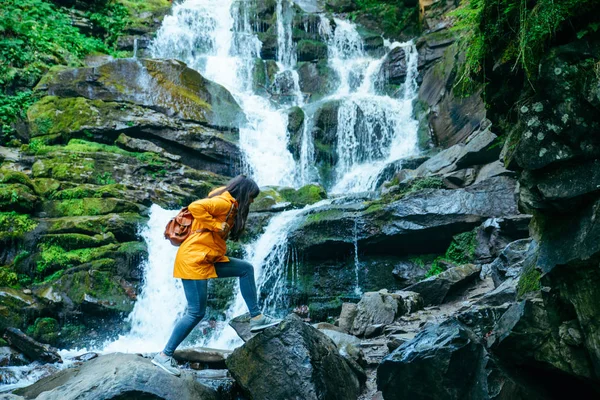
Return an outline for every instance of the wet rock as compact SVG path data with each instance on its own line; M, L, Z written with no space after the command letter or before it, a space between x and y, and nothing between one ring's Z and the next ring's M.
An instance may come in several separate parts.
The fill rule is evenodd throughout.
M328 64L326 60L321 60L317 62L299 62L297 70L299 78L299 85L302 93L306 94L311 101L316 101L322 98L326 95L333 92L335 89L339 79L337 76Z
M479 263L485 264L493 261L508 244L516 240L527 238L529 235L529 224L531 220L531 215L514 215L500 218L491 218L483 222L476 230L476 246L474 250L474 259Z
M56 349L53 348L48 345L40 343L29 337L19 330L15 328L7 328L4 333L4 337L12 347L18 350L28 357L31 360L39 361L45 363L51 363L62 362L62 360Z
M394 268L392 272L394 278L401 282L404 287L410 286L410 285L418 282L425 277L428 269L426 265L421 265L420 263L409 260L403 260L397 263Z
M404 83L406 77L407 71L406 57L405 50L401 47L396 47L389 52L386 56L381 66L381 70L385 77L393 84L400 84Z
M353 303L343 303L341 308L341 312L339 318L339 322L338 324L340 328L347 332L350 332L357 314L357 305Z
M426 279L413 285L409 286L406 290L419 293L423 299L424 305L435 305L443 303L446 299L459 292L465 289L477 279L481 270L481 266L470 264L453 267L435 276Z
M290 398L317 399L321 398L334 399L356 399L359 394L359 381L346 361L338 352L334 344L327 336L303 322L296 316L290 314L279 326L267 329L236 349L227 360L227 365L234 379L251 398L269 400Z
M373 292L365 293L357 305L357 312L350 331L353 335L369 337L374 335L382 331L384 326L390 324L397 318L405 314L407 310L404 298L400 294L392 293L387 293L387 291L382 291L378 292ZM414 298L413 296L411 301L408 294L406 295L407 301L412 307Z
M226 368L225 361L232 351L228 350L223 350L200 347L196 348L189 348L178 350L176 350L173 356L178 362L198 363L204 365L210 369L221 369Z
M511 306L498 322L488 340L490 351L500 359L504 364L513 367L519 366L523 376L528 376L539 385L545 385L549 388L559 386L562 379L563 384L574 377L582 378L582 383L576 390L581 394L591 391L594 385L588 380L594 375L592 365L581 340L582 335L581 327L577 320L570 320L557 324L553 310L548 308L548 303L538 296L528 298ZM559 380L554 382L550 382L535 375L539 367L547 370L550 376L556 376Z
M507 176L514 177L515 173L505 168L502 162L499 160L493 162L489 164L484 165L479 171L475 180L475 183L478 183L487 179L498 176Z
M72 358L73 361L85 362L96 358L98 357L98 354L94 352L87 352L89 353L85 353Z
M349 358L360 364L364 361L364 356L360 348L360 339L355 336L340 332L335 330L327 329L318 329L323 333L329 337L335 344L339 351L342 356Z
M0 319L0 332L9 327L14 327L23 329L37 317L42 314L44 307L40 304L31 296L10 288L0 288Z
M403 307L399 307L404 309L406 314L410 314L423 309L424 305L423 298L419 293L405 290L401 291L396 291L392 294L399 296L398 302L399 301L403 302Z
M251 318L249 312L242 315L232 319L229 324L236 332L241 339L245 342L252 338L256 334L250 332L250 328L249 323Z
M118 59L93 68L69 69L52 73L43 78L37 88L46 90L49 95L64 97L83 97L89 100L116 101L127 102L160 110L166 115L226 128L236 128L246 119L239 106L228 91L221 86L203 77L196 71L187 67L183 62L172 60Z
M321 42L312 40L302 40L297 43L297 47L298 61L313 61L327 57L327 45Z
M0 348L0 367L15 366L21 366L29 364L30 362L23 354L16 351L9 347L5 346Z
M164 157L174 161L178 161L182 158L180 156L168 153L162 148L147 140L142 139L138 139L132 138L122 133L119 136L115 142L119 146L127 150L133 151L144 152L151 152L159 154Z
M309 259L328 259L337 255L346 257L353 251L355 241L365 254L374 253L379 255L390 254L397 256L410 254L444 252L455 234L466 231L478 225L490 217L503 217L518 214L515 198L515 182L508 177L496 177L466 188L454 190L428 189L409 194L398 200L372 206L362 203L326 206L312 210L302 225L290 235L290 243Z
M477 399L486 397L472 396L472 393L483 392L482 369L486 353L484 348L472 332L457 321L451 319L439 325L434 325L427 328L420 333L412 340L403 344L383 360L377 369L377 388L383 392L384 399Z
M480 89L475 89L471 95L465 98L455 95L454 90L456 76L454 72L456 67L458 49L456 43L451 43L452 35L445 32L435 32L432 36L443 36L441 40L434 38L429 40L440 45L436 47L424 46L420 48L420 66L425 68L418 96L425 114L421 124L427 125L423 128L431 130L437 145L444 147L452 146L464 140L479 128L482 120L486 117L485 107L480 94Z
M515 279L519 277L523 268L525 262L535 262L534 260L536 245L532 246L532 239L522 239L517 241L510 243L490 265L485 267L484 270L488 271L494 281L495 286L500 286L503 281L509 278Z
M48 399L109 399L120 398L124 399L139 398L146 398L172 400L189 399L195 398L199 399L216 400L218 396L214 390L197 382L191 374L184 371L180 378L166 373L152 364L149 360L137 355L115 353L102 356L74 368L66 369L43 379L28 387L14 391L25 398Z

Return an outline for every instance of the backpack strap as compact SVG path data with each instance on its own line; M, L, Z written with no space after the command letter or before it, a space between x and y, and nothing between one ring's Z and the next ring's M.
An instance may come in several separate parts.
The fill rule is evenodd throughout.
M225 219L225 223L228 220L235 207L235 203L231 203L231 206L229 211ZM214 232L210 230L205 228L203 228L193 231L193 233Z

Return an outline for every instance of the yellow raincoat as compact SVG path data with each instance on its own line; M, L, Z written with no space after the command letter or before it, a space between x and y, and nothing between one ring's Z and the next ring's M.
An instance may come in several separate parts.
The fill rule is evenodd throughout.
M221 233L222 223L227 222L231 227L234 222L238 204L227 190L221 194L215 197L198 200L190 204L188 208L194 218L191 235L181 244L178 250L175 262L173 275L175 278L203 280L217 277L214 265L217 262L226 262L230 261L225 255L226 249L225 234ZM203 228L209 231L195 232ZM217 188L211 194L221 189ZM229 219L225 221L229 213Z

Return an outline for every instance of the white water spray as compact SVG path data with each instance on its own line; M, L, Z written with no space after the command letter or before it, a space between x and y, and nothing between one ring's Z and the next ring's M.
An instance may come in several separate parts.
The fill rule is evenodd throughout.
M163 234L166 222L176 215L177 211L164 210L159 205L152 205L148 224L141 233L147 245L149 252L148 260L143 266L143 289L136 302L133 310L127 318L131 325L131 330L127 334L120 336L117 340L107 344L101 351L106 352L140 352L144 353L163 350L178 318L185 311L186 301L180 280L173 278L173 267L177 248L171 245L169 241L165 240Z

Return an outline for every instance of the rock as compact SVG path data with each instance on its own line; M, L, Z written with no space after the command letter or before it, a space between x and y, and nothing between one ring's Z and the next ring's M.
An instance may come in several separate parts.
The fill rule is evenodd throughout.
M438 153L422 164L417 168L415 174L418 176L426 176L436 174L443 174L453 172L456 168L456 162L458 158L462 153L463 149L461 145L455 145Z
M356 399L361 391L358 379L344 358L340 356L333 342L322 333L308 325L292 314L285 319L279 326L267 329L236 349L226 361L228 368L236 381L251 398L260 399L283 399L290 398L317 399Z
M352 325L350 332L356 336L364 336L369 337L382 330L384 326L390 324L398 317L406 313L404 302L399 295L377 292L364 293L357 307L357 313ZM401 298L401 303L398 302Z
M489 350L504 363L513 367L520 365L524 366L523 372L530 368L545 368L551 373L560 373L580 377L583 381L581 386L576 389L581 394L592 389L586 380L593 376L593 367L580 339L581 335L581 328L577 320L570 320L558 325L556 319L550 315L542 299L538 297L533 297L512 305L495 326L492 335L488 338ZM539 384L543 384L543 377L529 376ZM561 384L548 382L548 387L556 386Z
M181 158L181 156L171 154L167 152L162 148L147 140L141 139L137 139L129 137L123 133L119 135L119 136L115 142L118 146L127 150L133 151L144 152L151 152L159 154L164 157L174 161L179 161Z
M56 349L44 344L38 342L26 335L18 329L14 328L7 328L4 333L4 337L12 347L18 350L28 357L31 360L39 361L43 363L51 363L62 362L62 360Z
M246 120L239 106L228 91L221 86L203 77L196 71L187 67L183 62L171 60L129 59L117 59L94 68L83 68L62 70L45 76L36 88L45 89L50 96L71 97L82 97L93 100L129 102L141 106L159 109L167 115L229 129L237 129L240 123Z
M381 66L381 71L390 83L398 85L404 83L407 74L406 55L404 49L401 47L395 47L387 54Z
M409 291L396 291L392 294L400 296L399 302L401 300L404 304L402 308L404 309L406 314L410 314L423 309L424 305L422 296L418 293Z
M179 362L199 363L205 365L210 369L221 369L226 368L225 363L227 357L231 354L231 350L221 350L202 347L196 348L189 348L178 350L172 356Z
M398 200L370 205L364 202L341 205L331 205L313 209L303 223L289 235L290 243L309 260L329 259L337 255L347 257L357 243L362 253L369 254L404 256L411 254L445 252L452 239L452 236L476 226L490 217L503 217L517 214L514 181L506 177L497 177L463 189L452 190L436 189L427 189L407 195Z
M299 62L306 61L317 61L315 60L326 58L328 50L326 44L322 42L311 40L302 40L297 43L297 58Z
M414 339L403 344L383 360L377 369L377 388L382 391L385 399L479 399L484 397L470 396L470 394L483 391L485 387L482 372L486 351L472 332L456 320L451 319L441 324L430 326L417 335Z
M501 218L492 218L485 221L476 229L476 246L474 252L474 259L479 263L489 263L493 261L508 244L516 240L529 237L529 224L531 219L531 215L514 215Z
M137 355L116 353L102 356L76 367L63 370L48 377L42 379L32 385L22 389L18 389L15 393L29 399L34 398L41 400L46 399L109 399L120 398L124 399L141 398L166 399L178 400L183 399L199 399L214 400L218 398L214 390L199 383L191 374L184 371L180 378L166 373L152 364L149 360Z
M241 339L245 342L252 338L255 334L250 332L250 328L249 323L251 318L249 312L232 319L229 324L236 332Z
M364 357L362 354L360 347L360 340L355 336L340 332L335 330L325 329L318 329L326 335L334 342L342 356L351 358L353 360L358 363L362 362Z
M472 168L468 168L466 169L461 169L444 175L443 177L446 183L449 183L450 187L462 187L471 185L475 181L476 175L476 171Z
M333 92L335 89L339 79L327 62L327 60L320 60L316 62L298 62L297 70L299 78L299 85L302 93L306 94L312 102L318 101L319 100L328 94Z
M497 161L501 150L499 146L494 145L497 138L497 135L492 132L489 127L488 127L480 131L473 133L467 140L456 162L457 168L464 168L469 166L485 164L495 161ZM488 125L489 121L484 124Z
M73 361L85 362L96 358L98 357L98 354L94 352L88 352L83 354L82 354L72 358Z
M409 286L406 290L416 292L420 294L423 300L425 306L441 304L450 297L465 289L477 279L481 270L481 266L470 264L450 268L435 276L433 276L413 285Z
M31 295L27 295L11 288L4 287L0 289L0 317L0 332L3 332L5 328L14 327L24 329L38 317L42 314L44 307L35 300Z
M509 278L504 280L500 285L493 290L484 294L477 302L477 304L487 305L492 306L498 306L516 301L517 297L517 289L518 279Z
M509 278L518 278L523 268L528 259L530 263L535 262L535 249L538 247L535 245L531 247L532 243L532 239L522 239L511 243L506 246L506 247L494 261L487 267L484 269L488 270L493 280L496 287L500 286L503 281Z
M485 106L481 97L481 88L476 88L470 96L464 98L455 95L454 90L456 76L454 72L456 67L458 48L456 43L452 43L452 35L442 38L445 40L427 39L437 44L420 47L420 65L426 67L419 90L418 98L421 103L426 115L423 122L430 128L438 146L448 147L459 143L468 137L480 127L481 122L486 116Z
M357 305L353 303L343 303L341 308L341 312L339 318L339 327L346 332L350 332L357 314Z
M17 366L21 366L29 364L30 362L24 355L6 346L2 346L4 347L0 347L0 367Z
M392 272L394 278L401 282L402 286L406 287L410 285L418 282L425 277L428 269L426 265L422 265L414 260L409 259L400 261L396 264Z
M515 173L505 168L502 162L499 160L493 162L489 164L484 165L479 171L475 180L475 183L478 183L490 178L498 176L507 176L514 177Z

